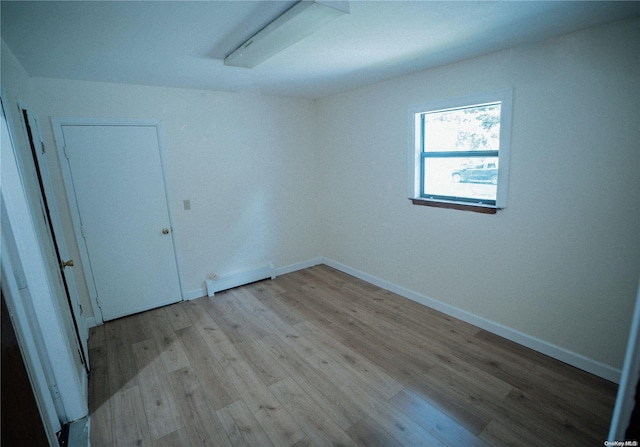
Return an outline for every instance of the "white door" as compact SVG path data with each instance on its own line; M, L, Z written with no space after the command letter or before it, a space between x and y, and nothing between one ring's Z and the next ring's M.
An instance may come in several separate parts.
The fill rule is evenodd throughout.
M93 281L103 320L109 320L182 300L170 222L156 125L65 125L61 126L65 154L71 178L73 197L70 197L71 206L76 206L80 225L89 264L84 266L86 276Z
M49 235L57 257L56 261L60 267L60 279L66 294L76 335L81 349L81 356L88 371L89 367L88 348L88 330L81 306L73 273L69 268L73 266L73 260L70 259L59 215L47 162L47 153L44 148L37 118L22 102L20 108L32 153L33 164L41 191L41 206L50 231Z

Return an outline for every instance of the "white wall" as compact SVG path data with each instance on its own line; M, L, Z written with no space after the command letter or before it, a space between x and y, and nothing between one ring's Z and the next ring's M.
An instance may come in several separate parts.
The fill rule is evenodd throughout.
M54 148L49 117L99 117L153 119L163 120L168 154L166 179L174 218L174 234L178 238L187 291L194 297L202 296L206 276L214 271L219 275L240 272L272 261L279 268L315 257L318 250L316 225L317 159L313 144L315 132L313 101L232 93L33 78L31 82L37 110L41 119L45 144ZM52 167L52 176L59 189L56 195L65 198L58 163ZM74 240L67 208L62 210L70 242ZM191 200L191 211L185 211L182 204L185 199ZM75 245L72 257L79 259Z
M570 35L538 45L505 51L405 77L316 101L216 92L32 78L28 82L48 147L53 147L49 116L164 119L169 156L168 181L188 290L198 293L208 273L228 274L272 259L280 267L322 256L436 300L615 369L621 368L640 267L640 205L637 176L640 171L639 130L636 105L640 99L640 56L634 47L640 37L638 19ZM509 87L515 92L508 208L493 215L415 206L407 200L407 109L408 105ZM58 197L64 198L56 158L51 156ZM70 221L61 205L69 242L73 243ZM192 211L182 211L182 199L191 199ZM78 260L77 247L71 247L72 257Z
M0 53L1 57L1 70L0 81L9 96L4 100L11 104L11 109L10 113L15 114L18 110L14 105L17 101L18 97L24 101L29 101L31 97L31 92L29 78L27 73L11 51L6 45L4 41L1 41Z
M637 116L640 99L640 21L636 20L569 35L538 45L504 51L318 100L325 199L321 225L322 255L358 270L617 369L622 366L640 268L640 209L638 173L640 169L640 127ZM493 215L412 205L407 198L407 106L503 88L512 87L514 93L509 196L508 208Z

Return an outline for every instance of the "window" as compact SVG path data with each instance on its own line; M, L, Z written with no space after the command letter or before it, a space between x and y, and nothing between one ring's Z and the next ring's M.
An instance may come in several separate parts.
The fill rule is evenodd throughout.
M511 90L503 90L498 92L438 102L410 108L410 175L409 196L413 203L494 213L496 209L505 208L507 191L511 111Z

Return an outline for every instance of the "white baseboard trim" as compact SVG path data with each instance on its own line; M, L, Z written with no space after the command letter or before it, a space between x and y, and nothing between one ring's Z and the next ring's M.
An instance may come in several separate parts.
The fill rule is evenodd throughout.
M278 276L312 267L324 263L324 258L314 258L305 261L281 267L275 268L274 269L275 276ZM190 300L197 299L203 297L208 296L206 288L200 288L189 291L184 294L184 300ZM241 282L243 283L237 285L243 285L255 281L256 275L251 275L241 274L236 276L235 274L237 282ZM267 278L259 278L263 280ZM261 274L256 276L262 276Z
M274 279L276 275L275 267L272 263L265 266L234 274L223 276L217 279L206 279L207 296L212 297L217 292L229 289L261 280L269 278Z
M207 296L207 294L206 289L202 288L198 288L200 289L196 289L186 292L184 295L184 301L188 301L206 296Z
M327 258L317 257L305 261L276 268L271 267L267 276L261 270L256 277L256 271L248 272L251 274L238 274L225 278L226 283L218 285L227 288L239 286L265 278L278 276L315 266L321 264L325 264L350 275L438 311L478 327L590 373L615 383L620 383L621 377L621 370L511 328L418 293ZM206 290L201 288L187 292L184 300L190 300L209 295ZM88 328L97 326L95 317L89 317L85 319Z
M321 264L325 264L325 258L313 258L309 260L277 268L276 271L276 275L278 276L312 267Z
M85 323L87 328L89 329L98 325L94 316L89 317L85 318Z
M558 360L615 383L620 383L621 370L558 346L487 319L429 297L417 293L387 281L352 268L330 259L323 258L322 263L355 277L416 302L466 322Z

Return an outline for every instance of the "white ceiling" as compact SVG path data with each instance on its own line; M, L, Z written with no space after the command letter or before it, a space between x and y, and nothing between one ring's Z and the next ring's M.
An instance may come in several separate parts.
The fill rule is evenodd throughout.
M350 14L342 16L315 33L252 69L224 66L223 57L295 2L285 1L15 1L0 2L2 38L31 76L230 91L249 91L272 95L318 98L410 73L515 46L530 43L580 29L640 15L640 2L594 1L378 1L362 0L350 1Z

